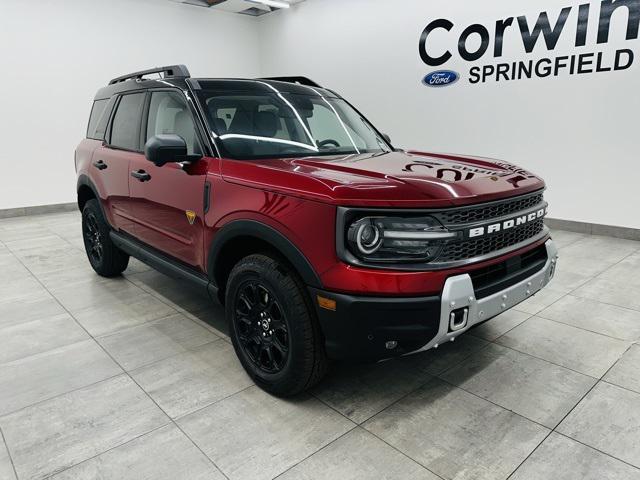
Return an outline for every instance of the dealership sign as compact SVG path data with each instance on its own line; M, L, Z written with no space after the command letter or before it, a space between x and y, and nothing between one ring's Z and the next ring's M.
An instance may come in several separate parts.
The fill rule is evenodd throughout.
M548 12L541 12L533 25L526 16L512 17L498 20L489 28L479 23L470 25L464 29L458 38L450 34L450 49L432 46L430 39L433 32L451 32L455 25L449 19L438 19L429 23L423 31L419 41L419 54L423 62L430 67L441 67L457 54L466 62L476 62L491 55L496 59L503 56L505 33L510 29L518 29L526 54L531 54L539 41L543 42L549 52L554 51L561 36L573 36L575 47L586 47L589 29L597 27L596 46L609 43L612 15L619 9L627 11L626 40L638 40L640 25L640 0L603 0L599 5L598 25L593 26L588 22L592 4L586 4L562 8L557 14L552 11L553 23ZM614 52L596 49L582 53L500 63L496 61L470 67L468 81L472 84L539 78L600 73L626 70L633 65L635 59L634 50L624 47ZM449 70L438 70L430 73L422 80L425 85L438 87L451 85L461 76ZM569 15L575 8L578 20L572 25L568 24ZM469 40L474 37L481 39L478 47L470 47L478 43Z

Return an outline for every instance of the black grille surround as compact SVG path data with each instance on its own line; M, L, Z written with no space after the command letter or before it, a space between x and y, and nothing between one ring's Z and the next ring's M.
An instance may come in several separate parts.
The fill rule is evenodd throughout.
M511 198L474 205L441 209L381 209L338 207L336 230L336 244L338 257L349 264L363 267L392 270L421 271L440 270L465 266L489 260L534 243L545 238L549 233L543 222L547 204L544 200L543 189L535 192ZM353 254L347 246L346 235L346 227L361 216L383 216L401 215L406 217L417 216L429 216L435 218L450 232L456 234L455 238L448 239L439 247L439 251L431 261L418 263L385 261L377 262L366 261ZM484 227L482 233L472 235L470 230ZM497 223L500 227L497 231L491 230ZM535 218L528 218L535 212Z
M462 233L459 237L448 242L443 247L439 254L431 263L441 266L472 262L483 259L491 258L493 252L499 252L514 246L526 244L528 240L534 241L545 233L544 217L497 232L473 238L466 238L463 232L470 227L488 225L521 216L540 209L546 209L547 205L544 199L543 190L517 197L483 204L440 211L433 214L448 230Z

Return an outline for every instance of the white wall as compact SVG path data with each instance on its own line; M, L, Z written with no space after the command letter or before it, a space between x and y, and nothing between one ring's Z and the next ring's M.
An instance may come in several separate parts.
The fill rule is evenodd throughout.
M310 0L258 19L159 0L0 0L0 141L0 209L75 201L73 150L83 136L94 92L114 76L145 67L185 62L194 76L308 75L350 99L401 147L472 154L507 159L542 175L547 182L552 217L565 219L640 228L639 150L638 117L640 110L640 41L625 41L626 13L616 12L609 45L595 46L596 26L590 25L588 45L579 51L604 50L610 54L618 48L632 48L636 54L634 67L621 72L471 85L467 81L469 66L496 62L489 53L473 64L460 59L458 55L441 67L463 73L463 79L451 87L432 89L419 83L426 73L438 69L424 65L418 56L418 41L423 28L434 19L447 18L456 24L451 33L438 32L429 48L435 52L453 49L461 29L476 22L490 27L497 19L524 14L532 24L540 11L548 11L553 24L562 6L574 6L556 51L548 52L540 40L532 55L525 56L517 28L509 30L505 38L505 61L573 53L578 0L539 0L533 4L508 0L431 2L423 0ZM591 18L597 20L600 0L591 0Z
M234 14L157 0L0 0L0 209L76 201L73 150L85 134L87 121L95 92L113 77L143 68L180 63L187 64L193 76L256 76L259 72L258 42L254 19Z
M548 184L547 198L551 205L550 217L627 227L640 228L640 135L639 131L640 95L640 41L624 41L627 14L617 10L613 20L610 44L595 46L596 25L590 24L587 46L577 49L574 45L578 5L590 0L539 0L535 2L449 0L438 2L418 0L308 0L288 10L272 14L260 20L263 75L306 75L346 96L400 147L471 154L505 159L521 165L543 176ZM466 62L457 55L440 68L427 67L418 56L419 38L426 25L437 18L448 18L456 27L448 34L443 31L433 35L432 52L455 51L459 33L470 24L479 23L491 28L497 19L526 15L530 25L537 20L539 12L547 10L554 25L562 7L574 6L555 52L548 52L541 39L531 55L525 55L518 27L507 31L503 61L546 57L603 49L609 56L618 48L633 48L636 57L633 67L626 71L474 85L467 83L470 66L496 62L492 55L493 41L485 57L473 63ZM439 89L425 87L420 82L427 73L441 68L453 70L464 74L457 84ZM591 20L597 22L600 0L591 0Z

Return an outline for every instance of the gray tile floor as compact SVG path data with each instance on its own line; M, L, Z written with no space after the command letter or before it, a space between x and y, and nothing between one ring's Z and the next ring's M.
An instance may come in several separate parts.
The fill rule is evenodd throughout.
M441 349L374 365L336 366L324 382L310 393L288 401L272 398L254 386L239 366L225 332L222 310L183 286L134 260L122 278L109 280L96 277L83 255L77 212L0 220L0 480L52 478L59 479L369 479L640 479L640 242L554 231L561 254L558 274L547 290Z

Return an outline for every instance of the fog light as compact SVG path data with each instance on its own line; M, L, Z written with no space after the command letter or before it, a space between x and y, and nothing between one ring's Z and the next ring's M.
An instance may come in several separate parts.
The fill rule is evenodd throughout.
M387 341L385 344L386 349L388 350L392 350L396 348L398 343L397 341Z

